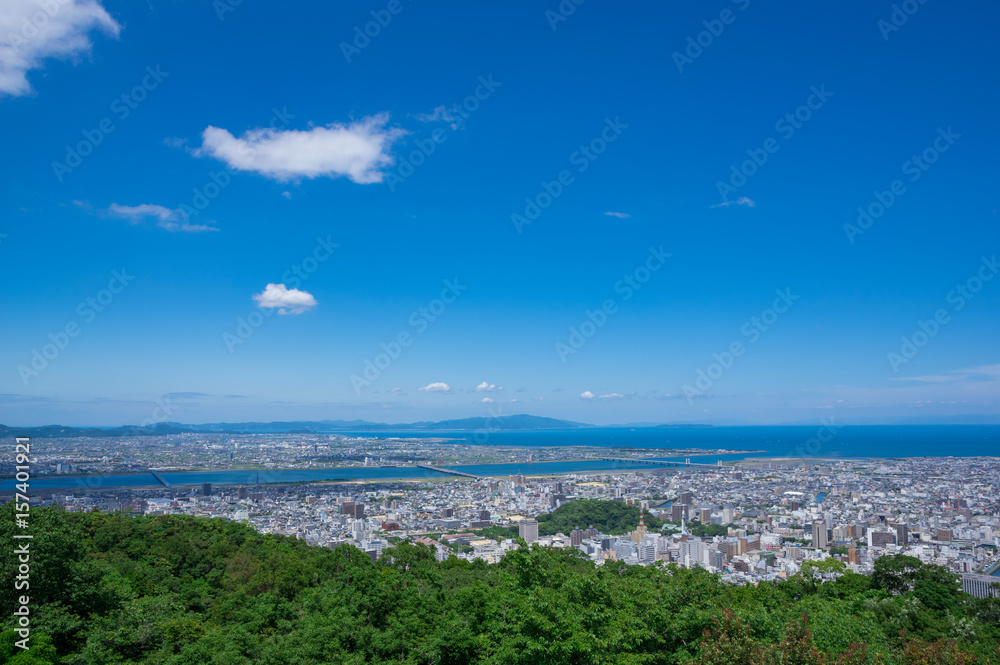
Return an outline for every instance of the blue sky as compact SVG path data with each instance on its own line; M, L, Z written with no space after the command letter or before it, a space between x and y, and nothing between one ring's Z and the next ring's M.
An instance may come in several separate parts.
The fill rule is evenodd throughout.
M525 413L593 422L863 422L1000 413L1000 300L997 174L997 6L993 3L779 3L618 4L374 2L297 6L253 0L155 2L10 0L0 10L0 108L7 136L0 168L0 258L5 273L1 423L113 425L143 422L357 418L387 422Z

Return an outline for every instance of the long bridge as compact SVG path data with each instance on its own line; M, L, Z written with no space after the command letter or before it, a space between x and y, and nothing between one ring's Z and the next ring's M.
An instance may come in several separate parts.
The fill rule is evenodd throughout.
M152 469L149 469L150 473L167 489L173 490L172 485L168 482L156 471Z
M633 464L645 464L669 467L680 466L694 467L711 468L721 471L731 471L735 470L735 466L723 466L721 461L715 464L700 463L692 462L686 457L684 461L668 460L640 459L632 459L605 457L601 457L600 460Z
M477 480L481 479L481 477L473 474L468 473L445 468L437 467L419 463L415 465L420 468L446 474L461 476L471 478Z

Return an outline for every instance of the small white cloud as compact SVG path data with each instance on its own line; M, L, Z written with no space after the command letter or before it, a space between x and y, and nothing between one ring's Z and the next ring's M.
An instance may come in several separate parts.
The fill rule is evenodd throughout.
M336 123L303 131L266 128L253 129L236 138L227 130L211 126L207 127L202 134L202 146L193 153L198 156L209 155L227 163L230 167L238 170L255 172L278 181L325 176L333 178L344 176L356 183L365 184L381 182L385 176L383 169L394 164L394 159L389 151L393 143L405 134L404 130L387 127L389 114L377 114L346 125Z
M291 194L289 191L283 191L281 195L287 199L290 199L292 195Z
M623 399L625 396L619 393L613 393L609 394L600 395L600 399L607 400L612 400Z
M495 403L493 399L489 397L484 397L480 402L484 404L490 404Z
M594 394L590 391L585 391L580 395L581 399L591 400L595 398Z
M451 388L447 383L441 382L434 382L422 387L418 388L418 391L423 392L434 392L451 393Z
M78 61L81 55L89 53L92 46L89 33L97 28L116 39L121 29L97 0L54 0L50 2L39 2L35 0L4 0L0 8L0 92L13 96L28 95L32 89L26 75L28 71L41 68L46 58Z
M134 225L138 224L147 218L153 218L157 220L157 226L171 232L183 232L194 233L212 231L218 231L218 228L207 225L190 223L188 215L182 209L172 209L156 204L142 204L135 206L124 206L113 202L106 211L111 216L126 219L129 223Z
M475 387L475 392L491 392L502 391L503 387L499 387L494 384L490 384L484 381Z
M729 206L734 204L739 205L745 205L749 207L755 207L755 202L749 198L744 196L734 201L730 200L724 201L718 204L710 206L711 208L724 207Z
M188 143L188 139L184 138L168 137L164 139L164 144L169 147L177 149L182 148Z
M251 296L258 306L264 308L278 308L278 313L282 315L298 315L316 306L317 302L311 294L297 289L289 289L283 284L268 283L262 293Z
M394 387L388 392L393 393L399 393L403 392L402 388L398 387Z
M426 123L435 122L446 122L453 131L465 126L464 119L456 115L457 106L449 108L443 105L435 108L433 112L429 114L413 114L418 121Z
M630 214L622 212L605 212L604 215L609 216L616 217L622 219L630 218L631 216Z

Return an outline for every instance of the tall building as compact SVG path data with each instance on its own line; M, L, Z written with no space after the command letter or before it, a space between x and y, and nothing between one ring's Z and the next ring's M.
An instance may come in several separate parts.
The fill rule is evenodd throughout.
M686 491L679 494L677 502L685 504L691 504L693 500L693 495L690 491Z
M212 493L212 484L207 482L202 484L202 496L210 496Z
M523 539L529 545L538 540L538 524L537 520L531 519L526 519L519 522L518 529L519 533L519 537Z
M860 565L862 561L861 562L860 550L852 547L848 549L848 563Z
M902 545L900 546L907 544L909 540L908 533L908 525L904 522L896 523L894 526L896 533L897 544Z
M703 524L707 524L711 522L711 517L712 509L704 507L699 509L699 519Z
M588 529L584 530L584 539L593 539L597 537L598 531L591 525Z
M636 530L632 534L632 538L633 542L638 543L646 536L647 532L647 528L644 524L643 510L640 507L640 515L639 524Z
M238 500L245 500L248 496L248 490L244 487L240 487L238 490Z
M813 547L822 548L827 548L827 530L825 521L815 521L812 525L812 541Z
M939 541L949 542L953 539L953 534L952 530L948 529L938 529L936 535L936 539Z
M341 514L346 515L353 517L355 516L355 509L356 505L355 502L350 501L346 501L341 503Z
M580 528L576 528L570 532L570 536L571 546L575 547L579 546L582 542L584 538L584 533Z
M488 510L480 510L478 513L478 517L480 521L491 521L491 512Z

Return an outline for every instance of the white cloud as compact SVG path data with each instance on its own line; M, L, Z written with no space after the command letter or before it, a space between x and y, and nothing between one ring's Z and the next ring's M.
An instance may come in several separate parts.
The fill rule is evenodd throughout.
M493 399L489 397L485 397L481 400L481 403L486 404L490 404L495 403Z
M388 392L393 393L399 393L403 392L401 387L394 387Z
M630 218L631 216L630 214L622 212L605 212L604 215L609 216L616 217L622 219Z
M188 216L182 209L172 209L156 204L142 204L135 206L124 206L113 202L106 211L111 216L125 219L132 225L138 224L147 218L153 218L157 220L157 226L171 232L186 232L193 233L220 230L215 227L202 224L193 224L188 221Z
M278 308L278 313L282 315L298 315L316 306L317 302L311 294L297 289L289 289L283 284L268 283L262 293L251 296L258 306L264 308Z
M336 123L303 131L266 128L249 130L237 139L227 130L211 126L207 127L202 134L202 146L193 154L213 156L237 170L252 171L276 180L285 181L298 178L333 177L345 176L355 183L364 184L381 182L385 175L383 168L393 165L394 159L389 152L393 142L405 134L403 129L385 127L389 119L388 114L377 114L346 125Z
M502 391L503 387L499 387L494 384L490 384L484 381L475 387L475 392L491 392Z
M439 382L434 382L422 387L418 388L418 391L423 392L434 392L451 393L451 388L447 383Z
M429 114L413 114L418 121L426 123L433 122L446 122L453 131L465 126L464 119L456 116L456 107L449 108L443 105L435 108L433 112Z
M893 380L900 381L908 381L928 383L954 383L971 381L987 381L1000 379L1000 364L979 366L949 371L943 374L908 377L894 377Z
M26 75L29 70L41 68L46 57L73 61L90 52L92 45L88 33L97 28L114 38L118 36L120 27L97 0L52 0L48 2L38 2L34 0L4 0L0 6L0 92L13 96L28 95L32 89Z
M745 205L749 207L755 207L755 202L747 197L744 196L734 201L730 200L724 201L718 204L710 206L711 208L724 207L729 206L734 204L739 205Z
M625 395L618 393L595 395L590 391L584 391L581 395L581 399L589 400L593 400L597 399L602 400L616 400L625 398Z

